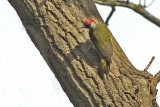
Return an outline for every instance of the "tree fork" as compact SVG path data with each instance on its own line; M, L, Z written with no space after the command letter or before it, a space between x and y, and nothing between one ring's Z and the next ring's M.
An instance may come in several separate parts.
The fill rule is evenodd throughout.
M141 107L139 106L146 107L157 106L157 102L153 100L156 96L155 88L159 81L153 82L154 77L150 73L137 70L130 62L114 38L112 36L112 40L114 52L113 57L113 61L111 65L111 69L108 80L106 85L104 85L102 80L99 75L100 71L100 63L99 65L100 58L97 51L92 47L88 49L92 44L89 39L88 30L82 30L78 29L83 23L86 18L91 17L96 19L102 22L102 20L95 6L91 0L8 0L11 5L13 6L21 20L27 32L31 39L50 68L53 72L72 103L76 107ZM156 84L151 88L152 83Z

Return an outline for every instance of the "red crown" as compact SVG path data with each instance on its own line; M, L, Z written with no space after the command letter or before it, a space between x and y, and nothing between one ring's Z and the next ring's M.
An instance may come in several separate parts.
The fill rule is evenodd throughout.
M84 21L85 26L86 25L90 25L92 23L90 22L95 22L92 18L88 18L88 19Z

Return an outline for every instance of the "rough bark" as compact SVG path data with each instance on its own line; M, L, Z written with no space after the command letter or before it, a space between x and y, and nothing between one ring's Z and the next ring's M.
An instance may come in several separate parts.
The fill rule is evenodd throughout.
M19 16L28 34L53 72L60 83L63 89L75 107L153 107L151 106L157 107L158 106L155 100L156 96L156 86L159 81L159 76L154 77L146 71L140 71L135 68L130 62L114 38L112 36L114 50L113 61L111 65L111 70L109 74L108 80L106 85L104 85L100 75L100 66L99 64L100 58L97 51L93 46L89 38L88 31L87 29L78 29L82 24L83 20L88 17L92 17L100 21L102 20L95 6L91 0L8 0L14 8Z

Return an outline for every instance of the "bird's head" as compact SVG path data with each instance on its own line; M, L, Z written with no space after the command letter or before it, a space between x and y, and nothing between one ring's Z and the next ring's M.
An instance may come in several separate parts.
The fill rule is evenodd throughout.
M94 28L96 27L96 22L91 18L89 18L85 20L84 23L85 27Z

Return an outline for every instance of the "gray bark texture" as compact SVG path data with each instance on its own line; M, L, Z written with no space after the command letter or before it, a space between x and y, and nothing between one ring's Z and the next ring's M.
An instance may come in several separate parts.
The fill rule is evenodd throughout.
M97 20L102 21L100 16L94 4L91 0L8 0L13 7L16 11L22 22L28 34L35 45L40 52L46 62L55 75L61 85L61 86L75 107L158 107L156 100L156 86L159 81L159 73L158 76L154 76L146 71L140 71L135 68L130 62L114 38L112 36L112 42L114 51L111 68L107 82L107 84L104 84L101 77L100 63L100 57L97 50L94 47L89 37L88 29L79 29L79 27L83 25L83 22L86 18L91 17Z

